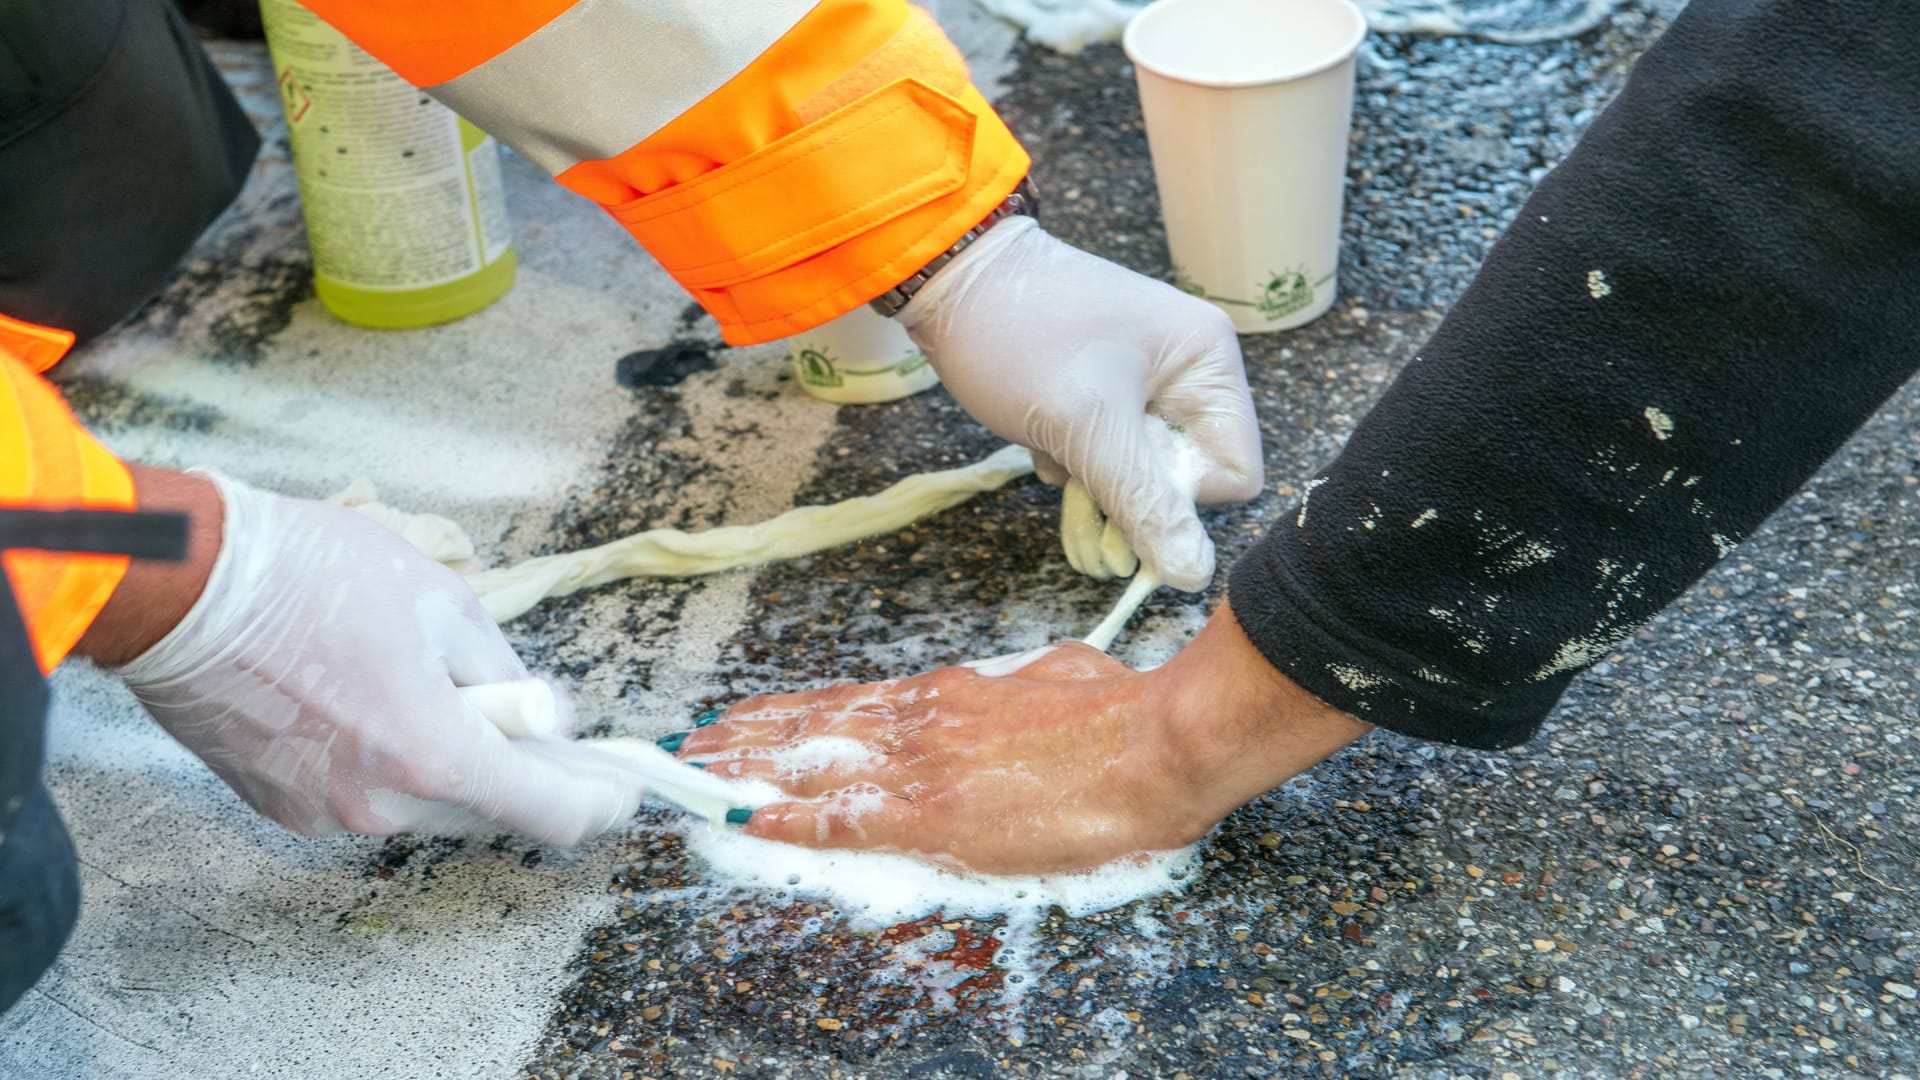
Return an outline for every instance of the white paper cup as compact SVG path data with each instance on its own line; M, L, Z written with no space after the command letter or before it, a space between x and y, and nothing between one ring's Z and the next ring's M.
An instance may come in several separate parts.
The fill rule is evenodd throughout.
M937 384L938 376L898 321L881 315L864 306L789 339L789 354L795 376L807 393L830 402L855 404L884 402L906 397Z
M1366 33L1366 18L1349 0L1159 0L1133 19L1123 37L1125 51L1134 63L1177 285L1222 307L1240 332L1280 330L1302 325L1325 312L1334 301L1356 49Z

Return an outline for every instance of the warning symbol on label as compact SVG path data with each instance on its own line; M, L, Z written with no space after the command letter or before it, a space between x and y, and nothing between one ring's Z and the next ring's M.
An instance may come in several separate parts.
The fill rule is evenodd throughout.
M312 107L312 100L306 89L289 69L280 76L279 86L289 124L299 123Z

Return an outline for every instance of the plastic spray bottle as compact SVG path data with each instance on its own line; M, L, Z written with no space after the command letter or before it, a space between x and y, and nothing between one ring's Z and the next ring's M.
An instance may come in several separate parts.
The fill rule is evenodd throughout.
M454 320L487 306L511 287L516 267L496 141L401 78L294 0L259 0L284 110L314 263L316 291L324 305L342 320L370 327L407 328Z

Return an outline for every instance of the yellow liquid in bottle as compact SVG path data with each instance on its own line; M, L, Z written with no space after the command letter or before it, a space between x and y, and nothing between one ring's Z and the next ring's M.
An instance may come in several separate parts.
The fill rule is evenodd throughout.
M514 282L517 266L516 252L510 242L497 257L472 274L447 283L402 290L377 290L357 288L316 271L314 284L321 302L334 314L345 321L372 328L406 329L455 320L484 308L506 293ZM497 155L498 150L479 129L462 119L460 123L463 147L470 155L486 141L486 152ZM474 180L468 175L469 197L476 218L480 214L479 201L470 190Z
M412 328L458 319L487 306L511 288L517 266L505 204L498 146L489 136L407 83L294 0L260 0L314 260L316 292L326 308L344 321L375 328Z

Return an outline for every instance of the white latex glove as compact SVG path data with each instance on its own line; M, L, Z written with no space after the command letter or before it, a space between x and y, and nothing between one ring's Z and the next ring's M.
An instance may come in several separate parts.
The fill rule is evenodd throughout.
M1193 504L1248 500L1264 485L1260 440L1236 335L1228 317L1210 304L1054 239L1026 217L1000 222L932 277L898 316L960 405L996 434L1033 449L1037 474L1053 485L1079 479L1148 570L1178 588L1196 592L1210 581L1215 565L1214 551ZM1091 554L1070 553L1083 571L1098 565Z
M481 833L509 831L564 846L595 835L630 818L643 797L642 785L620 760L561 737L556 725L489 721L482 708L500 709L482 693L467 701L455 688L527 679L527 671L460 576L435 562L374 521L340 506L276 496L212 475L225 505L223 544L202 595L178 626L118 672L153 716L255 809L301 834Z

